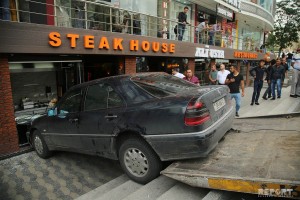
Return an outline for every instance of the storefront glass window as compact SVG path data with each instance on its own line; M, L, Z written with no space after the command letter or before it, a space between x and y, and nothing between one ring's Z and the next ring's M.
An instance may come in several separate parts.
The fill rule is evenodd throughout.
M188 59L182 58L174 58L154 57L137 57L136 60L136 71L139 72L165 72L171 74L173 68L178 68L180 73L184 73L187 70L188 66Z
M60 27L71 27L71 13L70 15L71 7L71 0L56 0L56 25Z
M110 8L103 5L96 4L97 0L92 0L91 2L87 2L87 25L89 29L94 29L98 30L109 31L110 29Z

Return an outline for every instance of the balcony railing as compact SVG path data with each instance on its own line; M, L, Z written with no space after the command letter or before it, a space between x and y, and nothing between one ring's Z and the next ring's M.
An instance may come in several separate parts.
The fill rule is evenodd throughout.
M9 8L4 6L0 7L0 20L6 20L29 23L52 25L60 27L68 27L88 29L139 35L151 37L162 38L172 40L178 40L175 27L179 24L176 20L168 19L122 9L99 3L83 1L76 1L77 4L71 6L71 3L62 5L57 1L53 4L42 3L34 0L28 0L24 1L17 1L16 8ZM194 43L199 43L230 48L254 51L259 49L261 41L252 39L251 37L244 38L231 36L231 32L226 31L220 32L207 31L199 34L195 31L196 27L192 25L188 24L185 28L182 41ZM45 12L40 11L45 9ZM178 28L177 33L179 33Z

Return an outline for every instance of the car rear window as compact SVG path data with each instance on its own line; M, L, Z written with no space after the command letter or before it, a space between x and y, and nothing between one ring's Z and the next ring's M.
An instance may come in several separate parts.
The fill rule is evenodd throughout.
M131 78L132 81L138 85L151 94L158 97L164 97L184 91L191 89L193 89L198 87L200 87L189 82L171 75L165 74L153 74L149 73L151 74L141 74Z

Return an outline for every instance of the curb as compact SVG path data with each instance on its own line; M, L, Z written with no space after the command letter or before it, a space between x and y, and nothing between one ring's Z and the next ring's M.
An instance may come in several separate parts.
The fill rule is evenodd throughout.
M239 117L234 119L244 119L259 118L283 118L281 117L287 118L298 117L300 116L300 112L294 112L290 113L279 114L271 115L257 116L243 117Z
M26 148L23 150L10 154L2 156L0 156L0 161L3 160L13 157L23 154L30 152L34 150L33 148L29 146L30 147Z

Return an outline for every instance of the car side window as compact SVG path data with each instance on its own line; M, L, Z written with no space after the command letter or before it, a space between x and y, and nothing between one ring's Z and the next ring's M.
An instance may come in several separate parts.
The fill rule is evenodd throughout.
M64 98L63 102L60 103L59 108L59 113L70 113L79 112L80 110L82 96L82 92L81 89L77 89L77 90L72 91L68 94L67 94L66 98Z
M123 103L122 100L112 87L107 84L100 83L95 85L89 86L87 92L85 102L85 111L92 110L104 109L109 108L122 106Z
M108 108L121 107L123 104L121 97L114 91L112 87L108 85L107 87L108 95Z

